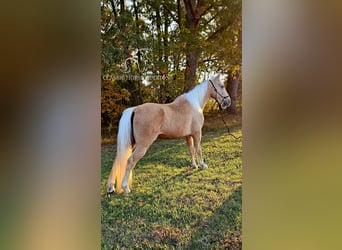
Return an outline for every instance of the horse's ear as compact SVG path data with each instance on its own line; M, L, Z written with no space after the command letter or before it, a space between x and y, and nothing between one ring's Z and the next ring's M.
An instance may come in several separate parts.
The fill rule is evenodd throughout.
M220 77L220 73L218 73L215 77L215 79L219 79Z

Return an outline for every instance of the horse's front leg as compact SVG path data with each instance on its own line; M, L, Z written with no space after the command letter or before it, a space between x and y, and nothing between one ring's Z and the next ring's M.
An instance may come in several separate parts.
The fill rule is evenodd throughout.
M200 166L201 164L202 169L205 169L209 167L204 163L204 161L202 157L202 152L200 144L201 142L201 131L198 131L200 132L195 133L193 137L194 141L194 145L198 156L199 162Z

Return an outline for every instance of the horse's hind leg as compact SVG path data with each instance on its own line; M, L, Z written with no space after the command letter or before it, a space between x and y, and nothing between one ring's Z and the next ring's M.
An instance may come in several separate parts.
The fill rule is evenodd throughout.
M192 166L193 168L197 168L197 165L195 159L195 150L193 138L192 136L187 136L186 139L189 149L192 161Z
M205 169L209 167L204 163L204 161L202 157L202 152L200 144L201 140L201 131L197 132L193 137L194 141L194 145L199 159L199 164L201 165L202 169Z
M130 190L128 184L129 177L131 173L131 172L139 160L144 156L146 152L149 147L147 146L145 146L137 145L132 154L129 158L128 161L127 165L126 170L122 184L122 188L124 189L125 193L130 193Z

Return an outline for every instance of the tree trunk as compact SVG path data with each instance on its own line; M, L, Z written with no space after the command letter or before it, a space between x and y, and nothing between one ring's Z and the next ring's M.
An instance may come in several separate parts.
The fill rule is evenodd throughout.
M161 75L163 74L162 70L163 64L163 59L162 40L162 22L160 9L156 9L156 21L157 35L157 39L158 59L158 74ZM158 80L159 86L159 95L158 102L160 103L164 103L165 97L165 85L163 81L162 80Z
M228 113L235 114L237 114L237 109L236 104L237 102L238 90L240 75L238 72L234 75L233 76L231 72L229 72L228 79L228 83L227 90L231 98L231 105L228 109Z
M125 1L124 0L120 0L120 9L121 13L123 13L125 9Z
M195 17L195 1L191 0L184 0L184 3L186 11L185 27L190 30L189 34L190 38L186 42L186 66L184 78L184 84L183 91L188 91L194 87L196 83L196 73L198 64L199 54L193 43L196 41L198 23L199 19Z
M169 57L169 48L168 41L169 31L168 33L169 22L167 17L167 13L165 10L164 15L165 19L164 26L163 45L164 53L163 70L162 75L164 76L168 76L169 72L169 61L168 63ZM171 93L168 93L169 85L168 79L169 78L165 77L164 84L166 90L165 90L163 103L165 103L169 102L169 94Z
M141 78L142 74L143 73L139 72L140 79L137 80L137 92L138 90L137 99L137 104L135 105L138 105L143 103L142 90L142 82ZM136 34L138 38L140 34L138 13L138 7L136 1L137 0L133 0L133 4L135 16L136 28ZM141 58L141 53L139 49L137 54L138 56L138 65L142 65Z
M185 78L185 82L184 91L188 91L194 87L196 83L196 73L198 65L199 55L200 54L198 50L197 49L193 49L188 52L186 56L186 63Z
M196 1L192 0L184 0L185 9L186 11L185 15L186 19L185 26L190 32L190 36L186 43L186 66L184 84L184 91L187 91L195 86L196 82L196 74L198 63L199 58L201 50L200 49L200 45L197 43L198 39L198 27L201 16L204 14L205 10L204 1L198 1L196 6Z

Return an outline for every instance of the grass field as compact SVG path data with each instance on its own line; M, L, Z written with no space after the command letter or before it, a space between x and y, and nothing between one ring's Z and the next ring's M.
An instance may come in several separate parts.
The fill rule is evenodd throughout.
M241 140L235 140L227 135L225 129L221 128L216 130L210 129L204 133L202 140L202 148L205 161L210 168L203 170L190 168L190 158L185 140L159 140L154 143L145 156L138 163L134 171L132 193L119 195L115 194L109 195L105 194L105 184L115 156L115 144L103 144L101 164L102 168L102 194L101 226L102 234L101 249L242 249L241 227L242 223L242 164L241 160L242 150ZM236 135L241 135L241 126L234 129Z

